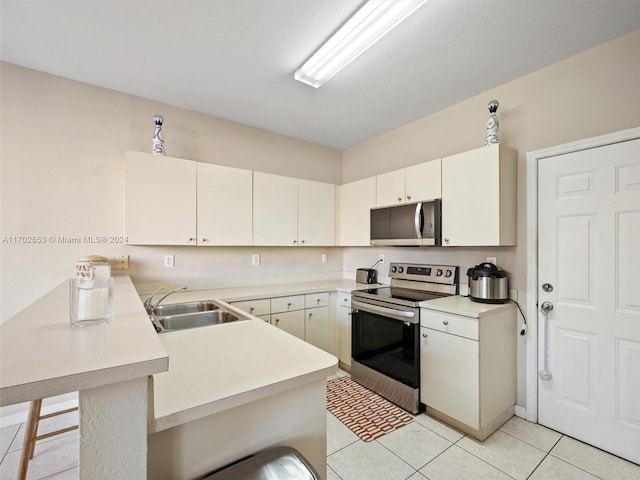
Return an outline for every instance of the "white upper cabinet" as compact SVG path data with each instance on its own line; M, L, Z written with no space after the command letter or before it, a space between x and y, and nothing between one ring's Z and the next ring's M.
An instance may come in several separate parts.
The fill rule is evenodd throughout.
M441 194L441 160L437 159L403 169L390 172L376 176L376 206L380 207L398 204L410 203L440 198Z
M442 232L443 246L509 246L516 245L516 221L517 209L516 200L517 164L517 152L505 145L498 144L483 147L442 159Z
M196 162L166 156L127 151L125 155L125 231L129 244L158 245L196 245Z
M254 172L253 231L253 244L268 246L335 246L335 185L257 172Z
M251 245L252 241L252 171L203 163L197 163L197 244L205 246L226 245Z
M406 203L405 192L405 169L401 169L381 174L376 176L376 206L384 206L396 204Z
M441 159L436 159L431 161L425 162L405 169L405 196L408 203L441 198Z
M335 207L336 187L332 184L299 179L298 184L298 244L304 246L335 246Z
M370 209L376 207L376 177L372 177L341 185L337 188L338 218L337 224L338 226L338 245L343 246L370 246Z
M297 211L298 189L297 179L293 178L259 172L254 172L253 209L253 245L259 245L270 246L297 245Z

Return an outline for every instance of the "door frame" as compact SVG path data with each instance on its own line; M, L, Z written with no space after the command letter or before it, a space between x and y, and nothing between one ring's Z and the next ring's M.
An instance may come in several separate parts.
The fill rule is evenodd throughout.
M537 424L538 418L538 312L537 308L538 276L538 165L540 160L555 156L599 147L640 138L640 127L630 129L551 147L526 153L527 216L527 263L526 312L528 320L528 330L526 348L526 419Z

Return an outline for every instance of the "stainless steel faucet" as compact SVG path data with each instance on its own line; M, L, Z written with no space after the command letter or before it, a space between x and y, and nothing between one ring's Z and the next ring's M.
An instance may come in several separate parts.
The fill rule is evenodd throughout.
M179 291L186 290L188 286L182 286L174 289L163 295L154 305L153 301L153 297L158 293L164 289L164 287L161 287L152 293L147 299L144 303L144 305L148 314L151 315L154 309L159 306L162 301L172 294Z

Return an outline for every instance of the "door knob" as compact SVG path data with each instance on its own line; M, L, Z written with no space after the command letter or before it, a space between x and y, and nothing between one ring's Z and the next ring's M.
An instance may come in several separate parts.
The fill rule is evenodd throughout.
M542 303L540 307L540 311L545 315L552 311L554 307L552 303L547 301L546 301Z

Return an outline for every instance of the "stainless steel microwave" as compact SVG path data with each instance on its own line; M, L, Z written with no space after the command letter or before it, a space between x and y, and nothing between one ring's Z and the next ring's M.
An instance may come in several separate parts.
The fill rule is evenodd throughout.
M370 245L401 246L441 246L441 199L379 208L370 209Z

